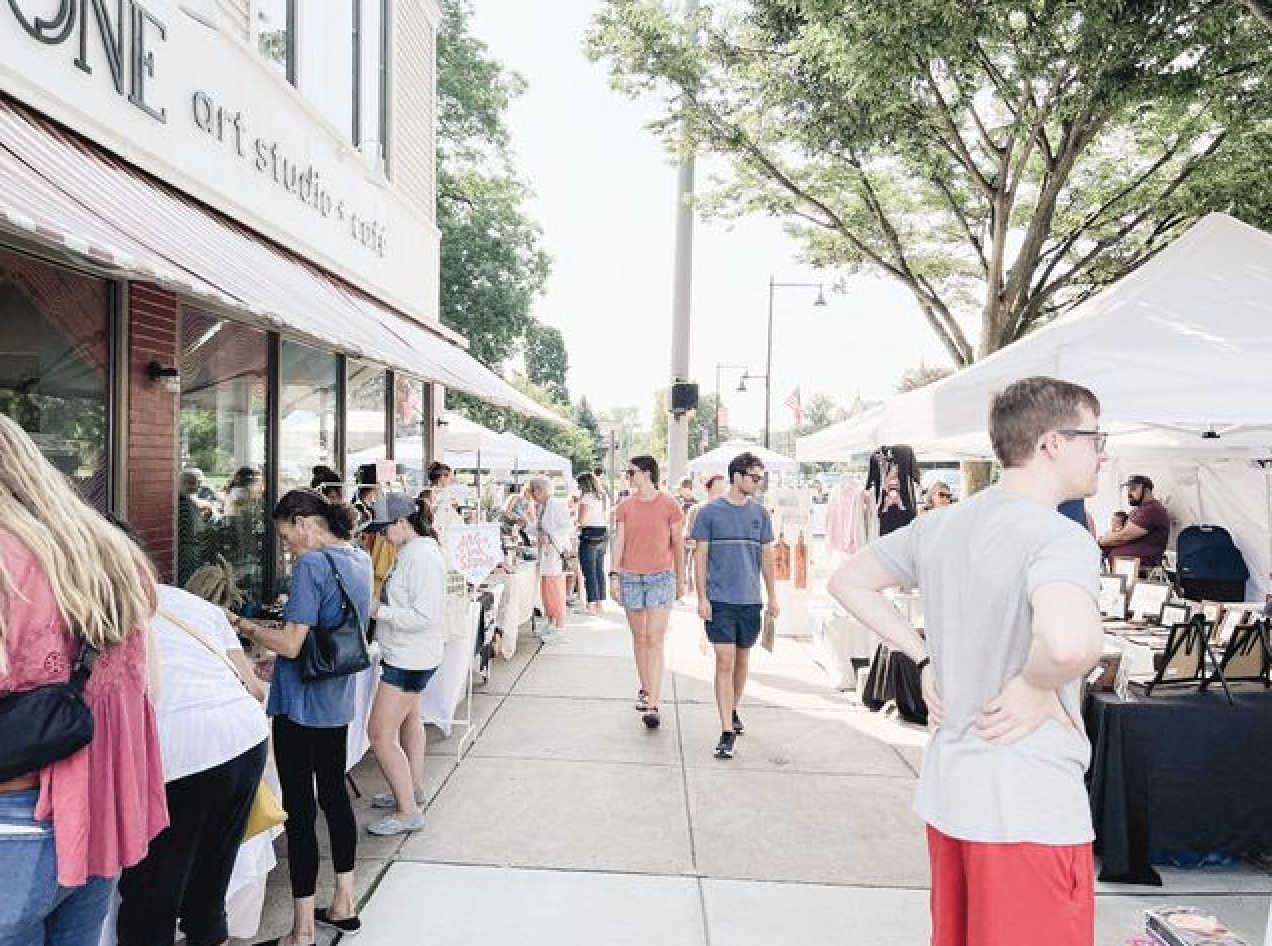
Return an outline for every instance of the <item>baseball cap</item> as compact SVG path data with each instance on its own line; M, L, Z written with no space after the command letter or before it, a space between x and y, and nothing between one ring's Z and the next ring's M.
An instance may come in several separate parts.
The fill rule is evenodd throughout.
M375 503L373 507L375 517L372 522L368 523L363 531L372 532L382 531L397 520L407 518L416 512L417 508L416 500L407 494L398 492L393 492L387 494Z
M1131 475L1124 483L1120 484L1123 487L1135 486L1137 485L1149 490L1153 490L1154 486L1153 481L1148 476L1140 474Z

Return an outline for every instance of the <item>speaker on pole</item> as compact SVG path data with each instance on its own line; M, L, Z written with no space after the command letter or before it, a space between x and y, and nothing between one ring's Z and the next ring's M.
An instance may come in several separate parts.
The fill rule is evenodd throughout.
M678 381L672 384L670 391L670 411L674 414L680 415L697 409L699 402L699 385L694 382Z

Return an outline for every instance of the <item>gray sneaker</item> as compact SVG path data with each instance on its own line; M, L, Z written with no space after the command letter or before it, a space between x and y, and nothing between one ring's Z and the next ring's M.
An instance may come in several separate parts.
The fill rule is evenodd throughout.
M371 809L390 810L394 810L398 807L395 795L390 791L376 794L372 796L371 803ZM423 789L417 788L415 791L415 801L418 806L423 806L426 802L426 798Z
M402 818L394 815L368 825L367 830L370 834L378 836L392 836L418 830L424 827L424 816L422 812L417 812L414 817Z

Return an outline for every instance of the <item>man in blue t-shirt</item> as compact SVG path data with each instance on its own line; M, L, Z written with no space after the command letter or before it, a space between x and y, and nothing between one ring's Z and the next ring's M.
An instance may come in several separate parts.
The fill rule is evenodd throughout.
M772 525L767 510L754 497L766 472L759 458L747 451L732 459L728 467L730 485L725 495L701 507L693 527L695 573L699 576L699 613L716 656L715 691L722 729L715 752L716 758L732 758L736 737L745 731L737 712L747 678L750 651L759 637L762 619L761 578L765 589L770 614L775 620L778 614Z

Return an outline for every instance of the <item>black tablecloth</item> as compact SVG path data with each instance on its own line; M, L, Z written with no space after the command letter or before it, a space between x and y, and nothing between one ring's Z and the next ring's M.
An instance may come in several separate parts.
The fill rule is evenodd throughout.
M1136 692L1136 702L1120 702L1113 693L1092 693L1085 706L1086 727L1093 746L1090 793L1097 848L1102 860L1101 881L1161 885L1161 879L1149 861L1175 853L1220 853L1233 855L1272 851L1272 693L1256 685L1233 687L1235 705L1229 705L1220 687L1201 694L1195 690L1156 690L1150 698Z

